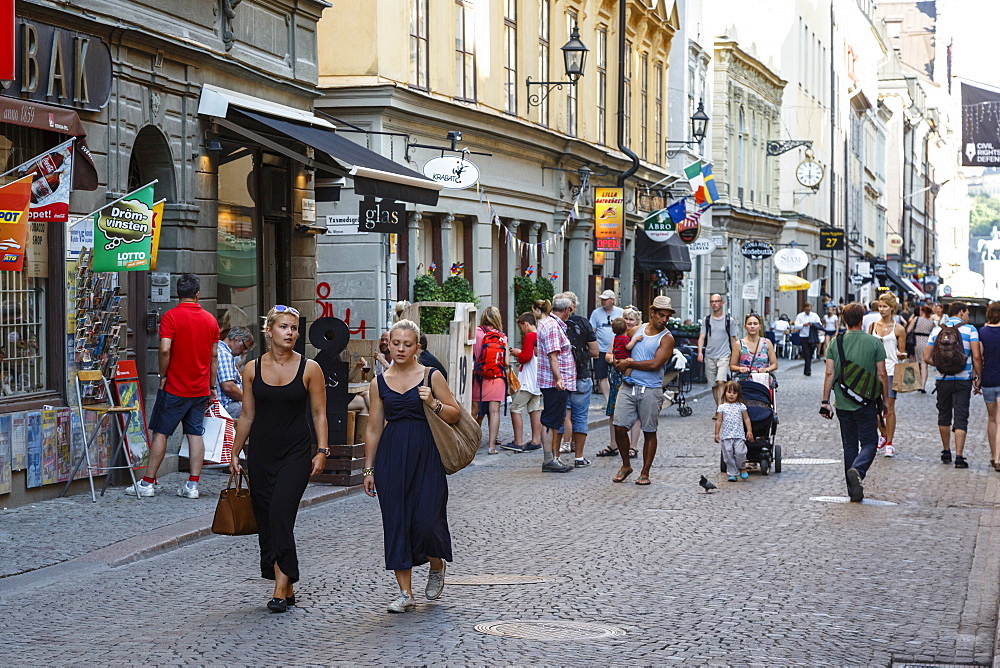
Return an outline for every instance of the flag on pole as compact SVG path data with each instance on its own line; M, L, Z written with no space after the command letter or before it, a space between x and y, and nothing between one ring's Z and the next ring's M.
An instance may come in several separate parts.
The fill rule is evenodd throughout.
M28 220L28 212L31 195L31 176L25 176L0 188L0 271L22 271L23 267L27 242Z
M152 208L153 212L152 218L153 234L151 245L150 271L155 271L157 267L158 248L162 229L162 221L165 199L163 199L153 204Z
M31 203L28 220L35 223L63 223L69 220L69 199L72 188L73 152L75 138L71 138L43 154L31 159L16 168L19 176L28 176L32 177L31 188Z
M711 205L717 202L719 198L718 192L711 165L707 164L703 164L702 170L705 192L705 203Z
M706 203L705 182L702 163L699 159L684 169L684 173L692 189L697 204L701 204Z
M151 262L153 230L153 182L116 202L108 205L94 213L94 236L93 269L94 273L125 271L148 270Z
M686 198L683 198L667 207L667 211L671 219L676 225L686 219Z

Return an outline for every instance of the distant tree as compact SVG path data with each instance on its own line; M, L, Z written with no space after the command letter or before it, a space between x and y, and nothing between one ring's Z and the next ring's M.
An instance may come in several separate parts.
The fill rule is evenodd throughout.
M995 224L1000 229L1000 198L983 195L977 195L973 197L974 202L970 215L970 237L989 237Z

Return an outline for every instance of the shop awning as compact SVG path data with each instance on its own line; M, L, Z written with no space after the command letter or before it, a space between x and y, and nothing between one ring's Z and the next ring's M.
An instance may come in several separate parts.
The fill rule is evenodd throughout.
M349 140L337 134L332 124L308 112L205 84L199 104L199 114L211 117L222 126L317 169L354 179L355 193L364 196L371 196L432 206L436 205L442 186L418 173ZM261 131L279 134L310 147L322 154L315 159L311 159L260 135Z
M895 273L892 269L886 268L885 282L895 285L898 289L911 294L917 297L923 297L923 293L910 283Z
M924 292L911 280L904 276L900 279L909 287L911 292L915 294L917 297L922 299L926 296Z
M790 291L809 290L811 285L810 281L793 274L778 273L778 277L779 291L783 292Z
M676 234L665 242L658 242L649 238L642 230L636 232L635 261L642 268L646 270L677 271L686 272L691 270L692 266L689 250Z
M81 158L75 165L73 171L73 189L95 191L98 186L98 175L86 139L86 132L76 111L69 109L30 102L0 95L0 121L77 138L75 145L75 155Z

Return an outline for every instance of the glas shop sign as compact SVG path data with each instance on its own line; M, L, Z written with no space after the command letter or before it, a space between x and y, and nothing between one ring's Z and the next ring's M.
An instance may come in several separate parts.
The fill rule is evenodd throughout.
M464 189L475 185L479 178L479 169L471 162L455 156L443 156L429 160L424 166L423 174L429 179L448 189Z

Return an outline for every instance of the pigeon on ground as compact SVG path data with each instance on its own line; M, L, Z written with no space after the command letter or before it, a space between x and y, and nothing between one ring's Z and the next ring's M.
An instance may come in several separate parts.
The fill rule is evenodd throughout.
M710 493L711 490L718 488L703 475L701 475L699 483L706 493Z

